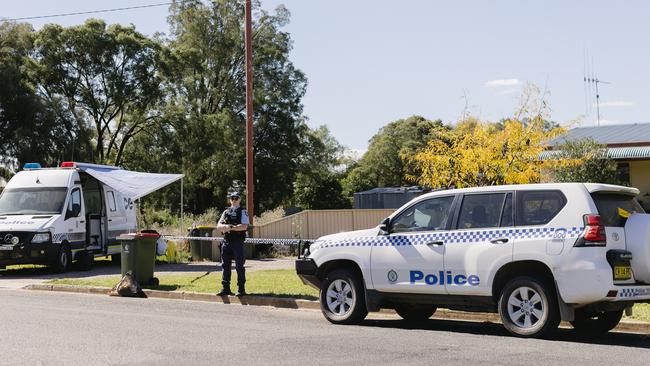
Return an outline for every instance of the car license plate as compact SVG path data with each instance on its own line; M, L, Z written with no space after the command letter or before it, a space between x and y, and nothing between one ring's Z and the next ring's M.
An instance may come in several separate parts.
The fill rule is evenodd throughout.
M13 245L0 245L0 251L13 251L14 248Z
M631 278L631 267L627 266L615 266L614 269L614 279L617 280L626 280Z

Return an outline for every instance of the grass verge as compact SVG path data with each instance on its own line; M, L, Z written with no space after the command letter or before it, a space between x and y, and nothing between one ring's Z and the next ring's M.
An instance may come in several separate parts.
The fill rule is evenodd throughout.
M246 289L249 294L254 295L298 298L310 300L317 300L318 291L308 286L304 285L292 269L283 269L281 270L263 270L247 273ZM220 272L207 272L202 274L162 274L157 276L160 282L159 286L143 286L144 288L168 291L177 291L207 293L217 293L221 288L221 281L222 277ZM47 283L86 286L113 287L119 280L119 275L84 279L60 279L48 281ZM236 275L233 269L232 290L236 291Z

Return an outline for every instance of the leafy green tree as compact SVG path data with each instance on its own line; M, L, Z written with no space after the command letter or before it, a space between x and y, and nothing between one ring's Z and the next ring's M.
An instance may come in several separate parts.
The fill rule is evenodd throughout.
M72 154L74 147L72 143L74 127L73 122L69 119L60 117L55 110L46 105L35 92L36 87L31 81L25 71L33 45L34 32L29 24L22 23L2 22L0 26L0 162L15 169L26 162L39 162L43 164L53 164L68 154Z
M583 139L579 140L568 140L554 147L557 152L550 161L550 180L557 182L585 182L598 183L621 184L617 171L617 163L612 159L607 156L607 151L605 146L598 144L594 139Z
M410 174L414 174L404 161L404 157L412 155L427 144L428 140L436 138L435 132L437 128L447 129L440 120L431 121L419 116L413 116L408 118L395 121L382 128L378 133L371 138L368 150L356 165L351 167L342 182L345 194L350 197L353 193L377 187L401 186L411 184L404 178Z
M169 95L162 120L169 125L170 142L166 145L178 155L174 155L175 166L185 172L189 207L199 213L209 207L224 205L227 191L234 186L245 187L245 80L243 30L244 9L241 0L218 0L207 4L197 0L172 4L169 20L172 31L167 43L171 51L166 62L169 67L169 76L166 81ZM255 196L256 212L275 207L290 199L293 192L292 184L300 167L300 158L304 151L303 142L308 129L302 118L301 100L306 88L306 77L288 60L292 44L290 35L280 29L289 22L289 14L284 7L279 7L273 15L266 12L255 2L253 32L254 51L255 155ZM140 153L129 153L128 163L133 165L147 150L141 149Z
M310 129L305 137L304 147L305 153L301 156L300 167L293 185L293 204L306 209L337 209L350 207L350 201L344 197L341 181L344 174L339 171L343 156L344 148L331 134L327 127L323 125L316 129Z
M86 158L101 163L121 164L123 152L130 139L153 124L159 116L156 107L162 97L160 73L160 45L136 31L134 27L115 24L107 26L103 20L89 19L83 24L66 28L55 24L46 25L36 35L34 43L35 47L30 65L31 75L37 85L39 94L62 119L74 119L80 131L93 130L94 153Z

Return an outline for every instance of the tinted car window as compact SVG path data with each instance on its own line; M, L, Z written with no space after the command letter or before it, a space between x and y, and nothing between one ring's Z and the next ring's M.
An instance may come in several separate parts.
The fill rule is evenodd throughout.
M448 196L429 199L418 203L407 209L393 220L391 224L391 232L398 232L425 231L442 230L447 229L447 223L450 216L451 207L454 199L454 196Z
M480 228L499 227L502 211L504 204L505 193L495 193L493 194L487 194L469 195L464 197L460 212L458 223L458 229Z
M601 221L604 226L624 227L627 219L632 213L644 213L643 209L633 196L618 194L595 193L591 195L597 207L599 215L601 216Z
M514 226L514 220L512 200L512 193L508 193L504 205L503 213L501 219L501 226L504 227L510 226Z
M542 225L551 221L560 211L566 205L566 199L560 191L519 191L517 194L517 214L516 216L517 226L538 225Z

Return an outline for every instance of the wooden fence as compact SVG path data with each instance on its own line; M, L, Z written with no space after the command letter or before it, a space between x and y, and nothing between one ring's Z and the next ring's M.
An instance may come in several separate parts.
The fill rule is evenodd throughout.
M366 229L377 226L383 220L395 211L391 209L351 209L349 210L309 210L285 217L253 228L253 237L258 238L315 239L324 235L332 234L347 231Z

